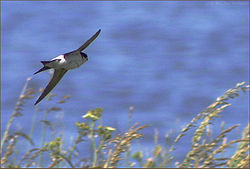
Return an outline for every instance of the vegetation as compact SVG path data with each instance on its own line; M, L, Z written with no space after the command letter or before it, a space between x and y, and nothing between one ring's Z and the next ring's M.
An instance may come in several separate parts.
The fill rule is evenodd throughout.
M155 146L153 152L147 155L141 150L131 154L132 145L134 140L139 139L143 142L143 129L151 126L145 125L134 124L125 132L117 132L115 128L103 125L102 120L103 108L97 108L89 111L82 117L84 121L75 123L78 130L78 134L70 146L66 145L63 133L59 136L53 132L54 122L46 120L48 113L55 111L61 111L60 107L53 106L49 107L50 99L55 95L51 94L48 97L48 106L43 112L43 118L41 121L42 129L41 146L34 148L34 143L33 138L36 113L40 111L37 107L31 125L29 134L19 131L9 132L14 120L18 120L18 116L22 116L22 112L27 99L33 98L34 90L28 87L29 78L28 78L14 110L3 133L1 140L1 166L5 168L26 167L70 167L74 168L85 167L101 167L105 168L126 167L175 167L179 168L194 167L200 168L207 167L250 168L249 162L250 158L249 154L250 126L246 126L241 137L235 140L228 140L227 136L233 130L239 126L238 124L225 129L223 124L222 131L216 136L212 136L212 132L210 128L214 119L220 117L219 114L227 107L231 105L228 101L239 96L240 91L249 92L250 87L243 82L238 84L233 88L226 91L223 96L216 98L218 99L190 121L182 130L175 140L169 141L170 137L166 134L166 145L160 145L158 142L158 133L155 134ZM175 151L178 147L177 144L192 127L195 130L192 138L192 145L190 145L190 150L186 155L182 162L172 164L175 157ZM84 153L90 158L83 158L81 155L81 143L89 144L91 151ZM232 145L237 143L237 147L232 156L228 156L225 152ZM65 96L62 100L58 101L61 105L66 102L69 96ZM45 142L45 138L47 133L51 134L49 142ZM130 119L134 110L131 106L129 117ZM33 148L23 146L27 142Z

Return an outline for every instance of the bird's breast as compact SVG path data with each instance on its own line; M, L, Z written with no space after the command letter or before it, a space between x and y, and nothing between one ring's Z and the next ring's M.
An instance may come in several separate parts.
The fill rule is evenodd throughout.
M86 62L86 59L81 57L80 53L74 53L69 56L66 56L65 58L65 62L63 64L63 68L68 69L66 70L74 69L81 66L82 64Z

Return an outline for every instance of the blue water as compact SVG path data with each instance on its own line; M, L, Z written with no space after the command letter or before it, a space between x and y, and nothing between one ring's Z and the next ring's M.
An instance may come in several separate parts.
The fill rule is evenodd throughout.
M130 106L134 106L133 121L142 124L152 124L150 128L144 130L145 139L134 146L134 150L142 147L150 150L153 145L154 130L158 128L160 136L160 143L164 143L164 135L174 129L177 133L185 125L198 113L212 103L215 99L237 83L245 80L248 84L249 66L249 2L112 2L24 2L1 2L1 135L14 108L27 77L32 76L29 86L38 89L47 85L50 73L46 72L31 76L34 72L41 68L40 60L49 60L60 54L76 49L99 29L102 29L101 35L85 50L89 57L89 61L80 68L68 72L52 92L57 94L52 103L68 94L72 96L67 103L60 105L64 110L58 113L52 113L47 116L49 120L56 119L64 122L64 129L66 138L75 137L77 132L74 121L82 121L81 116L91 109L98 107L104 108L103 120L104 124L119 128L120 131L125 131L128 126L128 114ZM248 124L248 106L249 100L247 94L242 94L239 98L231 101L232 105L221 114L228 127L240 123L239 132ZM20 130L29 133L31 120L35 110L34 103L39 96L37 92L35 97L26 103L22 117L15 121L10 131ZM177 151L180 155L174 160L181 161L189 149L185 145L190 144L191 135L180 141ZM36 138L40 140L41 130L37 126L36 131ZM46 105L45 99L37 106L43 110ZM219 120L214 122L219 126L221 121ZM42 113L37 118L38 125ZM40 145L39 141L35 145Z

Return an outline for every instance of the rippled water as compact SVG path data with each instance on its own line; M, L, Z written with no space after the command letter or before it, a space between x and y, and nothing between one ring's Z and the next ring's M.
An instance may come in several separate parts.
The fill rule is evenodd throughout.
M129 107L134 106L133 122L140 122L140 124L152 124L151 128L145 129L145 141L142 146L149 147L153 145L153 137L154 129L158 129L162 138L171 129L178 130L186 124L199 112L212 103L215 99L237 83L243 81L248 83L249 61L249 2L86 2L1 2L1 114L1 126L5 128L6 122L10 116L26 79L41 67L40 60L48 60L60 54L76 49L100 28L102 29L100 36L85 51L89 57L89 61L80 68L68 72L52 93L57 93L57 98L68 94L72 97L66 104L62 105L64 117L66 135L72 136L72 131L76 132L74 121L80 121L82 115L90 109L98 107L104 107L104 123L118 128L123 131L127 128ZM240 130L247 124L248 114L248 96L244 94L232 101L233 105L221 114L228 127L237 123L241 123ZM37 93L34 99L27 103L23 116L14 124L12 131L22 127L24 131L30 132L30 121L35 109L33 105L39 94ZM49 79L49 73L39 73L31 79L30 86L37 89L46 85ZM188 151L182 145L187 143L187 139L180 142L179 151ZM39 108L44 108L47 102L43 101L39 104ZM54 115L50 113L49 118L53 119ZM37 138L41 137L37 132Z

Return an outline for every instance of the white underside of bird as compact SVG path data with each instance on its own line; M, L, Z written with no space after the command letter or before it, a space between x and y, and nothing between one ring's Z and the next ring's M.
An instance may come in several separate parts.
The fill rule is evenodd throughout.
M79 51L75 51L77 52L74 52L66 56L66 60L65 57L65 55L60 55L52 59L53 60L50 60L54 62L47 63L46 66L56 69L64 69L68 70L77 68L79 67L87 61L87 59L81 56L80 52Z

